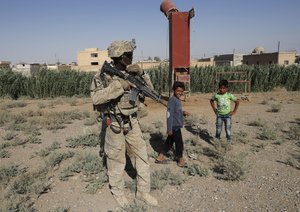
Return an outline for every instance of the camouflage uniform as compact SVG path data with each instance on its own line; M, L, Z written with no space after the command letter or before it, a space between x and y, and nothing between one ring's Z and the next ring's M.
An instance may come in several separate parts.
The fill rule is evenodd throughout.
M96 74L91 85L91 95L93 103L102 114L102 125L101 140L104 144L104 151L106 156L109 181L112 194L116 196L124 196L124 181L123 176L126 163L126 152L131 159L132 165L136 168L137 174L137 192L146 193L150 193L150 169L145 141L142 136L142 134L137 117L137 113L139 105L139 100L134 103L129 102L131 90L125 91L120 81L117 77L105 75ZM109 56L119 57L125 51L133 51L134 47L131 47L127 42L124 49L116 48L126 40L120 43L116 42L112 43L109 49Z

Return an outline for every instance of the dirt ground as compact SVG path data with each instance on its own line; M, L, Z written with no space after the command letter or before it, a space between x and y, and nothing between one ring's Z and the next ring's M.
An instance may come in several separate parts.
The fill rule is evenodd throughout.
M183 168L178 167L176 163L172 161L168 164L154 164L155 151L157 146L161 145L162 139L157 140L149 134L145 133L149 152L149 156L152 172L169 168L176 174L181 174L186 178L182 185L167 185L161 190L152 190L151 194L157 198L159 203L157 207L143 207L131 211L270 211L300 211L300 170L299 165L293 166L286 162L294 155L299 163L300 153L299 137L289 137L292 128L296 130L299 136L300 118L300 92L288 92L284 90L265 93L235 94L239 98L243 98L237 113L233 118L233 143L226 151L225 155L234 155L243 154L247 173L243 179L237 180L222 180L214 169L217 161L209 155L203 153L203 149L208 148L212 149L216 148L216 141L212 139L215 131L215 116L208 101L213 94L193 94L182 102L184 110L188 111L194 116L201 117L202 123L195 123L196 131L186 127L182 130L184 141L194 139L202 148L202 152L195 155L185 154L187 165L197 164L208 169L208 176L191 176L183 173ZM79 174L72 177L67 181L59 181L59 172L71 162L67 160L52 169L50 175L51 186L49 190L34 200L33 206L38 211L63 211L62 208L68 208L68 211L76 212L121 211L110 193L107 183L94 194L88 194L84 192L86 183ZM42 128L39 137L41 142L5 148L11 155L7 158L1 158L1 167L11 164L22 164L32 170L45 162L39 157L33 157L34 153L46 148L54 142L60 142L62 149L66 149L65 143L67 138L80 136L88 132L97 132L100 128L99 122L90 126L84 125L85 119L73 121L64 128L53 131ZM18 114L28 111L40 111L51 112L76 110L93 114L91 103L90 99L77 99L70 103L66 101L59 104L53 100L25 100L19 100L27 103L25 107L7 108L0 110L12 114ZM146 98L148 115L140 119L142 129L163 123L158 130L165 136L166 127L165 118L166 108L160 104ZM252 125L256 121L262 121L276 136L272 139L264 139L260 138L262 127ZM5 208L6 201L5 197L7 190L1 184L0 193L0 208ZM0 128L0 144L7 142L4 138L9 131L4 123ZM78 151L98 154L99 147L88 147L75 150ZM134 192L126 188L126 194L132 203L134 202ZM2 106L11 100L4 100L0 102ZM279 111L272 112L275 106L279 107ZM16 131L17 136L22 137L22 132ZM124 177L129 181L131 180L125 172ZM225 138L224 129L221 138Z

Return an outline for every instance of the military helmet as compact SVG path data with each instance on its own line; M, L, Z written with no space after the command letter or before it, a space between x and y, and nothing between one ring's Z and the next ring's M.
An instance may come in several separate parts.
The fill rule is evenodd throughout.
M111 57L119 57L126 52L133 52L136 47L134 38L132 41L116 41L112 42L108 48L108 56Z

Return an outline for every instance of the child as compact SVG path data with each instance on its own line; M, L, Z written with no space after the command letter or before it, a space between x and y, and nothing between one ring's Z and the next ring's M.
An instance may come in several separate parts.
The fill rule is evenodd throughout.
M176 157L177 165L181 167L185 165L185 161L183 157L183 141L181 131L182 126L183 128L183 116L187 116L190 114L187 112L182 110L182 107L180 97L182 96L185 89L184 83L179 81L175 81L173 85L173 92L174 90L173 96L169 99L168 103L167 116L167 132L168 136L164 144L162 151L158 156L155 161L157 163L165 163L164 157L167 152L172 148L174 141L175 143Z
M215 138L220 139L223 123L224 121L227 141L230 143L232 138L231 128L232 122L231 118L236 112L238 108L239 104L239 100L235 96L228 92L228 81L226 80L221 80L219 83L219 92L217 93L211 98L210 103L212 108L214 112L217 116L216 121L216 133ZM231 101L235 102L235 106L233 111L231 111L230 103ZM217 109L215 105L215 104L215 100L217 104Z

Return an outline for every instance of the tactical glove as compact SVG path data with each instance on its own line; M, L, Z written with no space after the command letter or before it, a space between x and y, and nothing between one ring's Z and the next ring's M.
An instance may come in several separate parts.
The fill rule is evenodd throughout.
M139 66L138 64L130 64L132 65L128 65L126 69L127 72L130 73L137 75L143 75L144 72L143 71Z
M119 80L124 90L126 91L130 90L131 86L128 81L120 78L117 80Z

